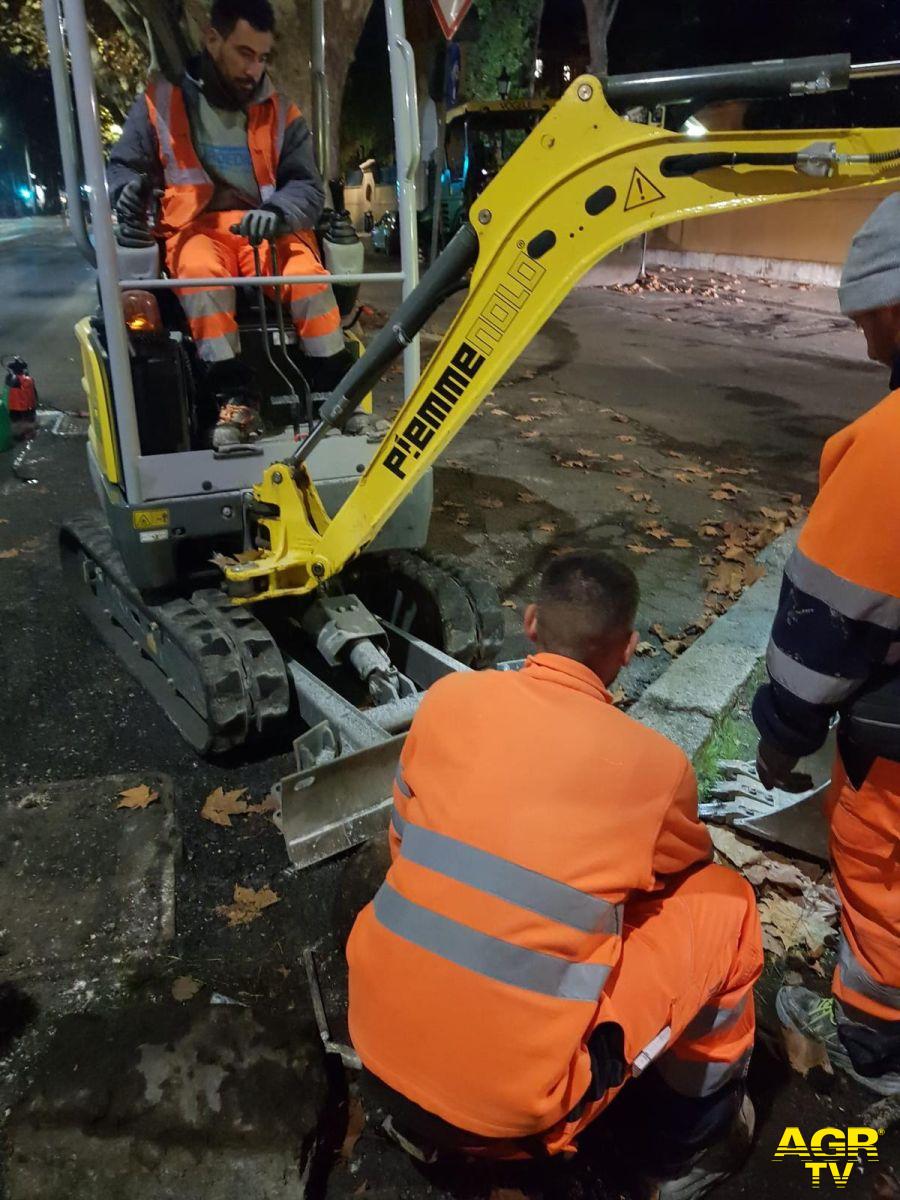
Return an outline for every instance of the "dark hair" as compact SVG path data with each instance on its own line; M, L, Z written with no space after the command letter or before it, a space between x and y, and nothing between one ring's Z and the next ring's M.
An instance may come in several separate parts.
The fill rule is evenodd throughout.
M210 23L223 38L229 37L239 20L244 19L258 32L275 32L275 15L270 0L214 0L210 13Z
M540 642L542 648L583 661L589 654L630 633L632 629L639 599L639 587L635 574L629 567L602 552L583 550L567 552L553 559L543 573L538 592Z

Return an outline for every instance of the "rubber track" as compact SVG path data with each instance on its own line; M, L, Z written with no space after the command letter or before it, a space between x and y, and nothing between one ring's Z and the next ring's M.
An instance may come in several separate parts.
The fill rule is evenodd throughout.
M389 620L392 616L386 595L384 605L379 604L378 591L380 585L390 594L405 580L413 585L413 599L416 589L424 593L433 606L433 614L440 627L440 649L468 666L478 656L478 629L473 608L462 586L445 571L415 552L396 550L364 557L355 564L347 581L348 591L359 591L361 600ZM422 637L427 632L414 624L412 632Z
M499 596L494 586L471 569L449 555L438 554L432 555L425 551L425 556L433 563L453 577L466 593L475 615L478 632L478 646L476 658L468 664L474 667L490 667L496 662L505 638L505 624L503 611Z
M251 613L237 623L226 620L217 605L211 606L204 592L200 604L179 598L159 605L147 605L132 582L104 521L98 516L86 516L69 521L60 533L63 545L72 542L103 569L107 577L148 624L153 621L182 652L195 670L206 711L200 715L207 725L207 739L203 745L181 729L174 713L167 710L167 714L198 751L218 753L243 745L254 732L262 732L270 721L287 709L278 705L278 689L272 681L272 652L282 659L266 628ZM264 677L256 690L262 699L258 717L255 710L253 689L247 681L254 676L253 662L262 659L265 663ZM267 641L272 649L263 650L262 642Z

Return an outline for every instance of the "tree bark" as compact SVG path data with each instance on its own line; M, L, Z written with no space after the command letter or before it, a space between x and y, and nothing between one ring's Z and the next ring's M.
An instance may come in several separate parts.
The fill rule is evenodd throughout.
M608 50L607 45L608 35L618 7L620 0L583 0L588 32L592 73L600 77L608 75Z

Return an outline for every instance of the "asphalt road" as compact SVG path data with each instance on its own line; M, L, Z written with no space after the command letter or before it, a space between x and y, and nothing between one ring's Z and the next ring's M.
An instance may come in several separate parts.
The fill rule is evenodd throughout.
M814 494L817 458L824 438L880 397L887 381L870 364L828 297L749 285L741 305L665 293L576 292L552 319L459 438L438 471L434 543L493 576L508 600L509 647L516 649L518 614L544 561L558 547L580 540L619 551L641 533L647 507L619 490L623 480L652 494L661 523L693 545L634 558L643 586L642 632L658 619L677 631L702 612L705 584L697 526L706 518L746 520L787 493ZM14 475L12 452L0 456L0 775L10 783L24 785L125 773L147 782L171 776L185 852L178 871L178 967L217 989L247 998L278 995L289 1005L306 992L298 968L301 947L319 941L335 995L339 995L342 947L353 911L375 888L381 868L376 855L360 854L302 876L291 874L278 833L260 817L225 830L199 818L203 798L215 786L247 788L258 801L290 761L286 755L267 761L201 762L90 631L63 590L55 558L59 523L92 504L82 440L41 433ZM31 363L43 404L77 412L83 406L72 326L94 303L92 278L56 220L0 227L0 353L19 352ZM775 1131L801 1107L821 1125L846 1101L842 1091L812 1100L807 1086L761 1056L759 1092L768 1092L766 1127ZM272 885L284 900L251 926L229 930L213 910L230 899L234 884ZM734 502L712 502L707 481L686 484L674 478L672 451L709 469L750 469ZM750 1170L721 1191L724 1198L764 1194L772 1166L763 1147ZM668 661L659 652L625 682L632 694ZM796 1179L779 1180L779 1195L804 1196L809 1185L799 1171ZM368 298L387 309L389 294L372 288ZM396 399L396 378L385 403Z

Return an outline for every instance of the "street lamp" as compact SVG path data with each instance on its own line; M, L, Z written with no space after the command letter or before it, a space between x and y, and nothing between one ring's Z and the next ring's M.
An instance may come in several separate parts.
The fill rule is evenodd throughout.
M504 100L508 98L511 81L505 67L502 72L497 81L499 97Z

